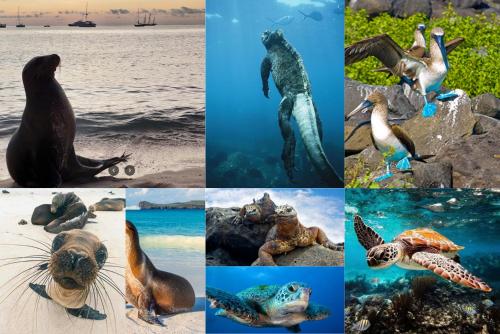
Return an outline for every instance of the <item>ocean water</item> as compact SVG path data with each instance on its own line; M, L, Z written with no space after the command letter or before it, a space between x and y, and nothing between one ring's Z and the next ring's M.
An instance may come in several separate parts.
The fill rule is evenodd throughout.
M185 277L194 288L196 296L204 296L205 292L205 210L127 210L126 219L134 223L139 232L140 243L143 250L158 269L170 272Z
M5 151L9 138L18 126L25 106L25 95L21 75L24 65L35 56L57 53L62 58L61 65L56 74L56 78L64 89L72 105L77 118L77 130L76 147L85 150L91 143L93 152L99 151L102 142L114 149L102 150L109 153L124 148L134 155L130 163L138 163L142 160L150 160L154 164L154 158L144 156L144 150L154 152L166 147L193 147L197 149L176 150L176 155L183 155L184 163L204 162L204 151L199 148L204 145L205 119L205 29L201 26L160 26L144 29L124 27L100 27L89 29L63 27L14 29L10 28L0 30L0 48L3 52L0 74L0 179L7 177L5 166ZM170 154L172 162L176 158Z
M500 277L498 273L498 260L500 256L500 196L499 191L470 189L456 190L415 190L411 189L397 190L360 190L346 189L346 213L345 274L346 282L361 277L374 285L385 284L403 278L410 272L416 275L430 275L429 271L404 270L394 265L388 268L378 270L370 269L366 262L366 250L358 243L353 226L353 217L355 212L387 242L391 241L399 234L406 230L418 228L431 228L464 248L459 252L461 264L472 273L482 279L495 290L500 288ZM424 207L438 203L442 205L440 212L434 212Z
M343 271L343 267L257 267L207 267L207 286L217 288L232 293L236 293L249 287L267 284L285 284L292 281L302 282L307 284L313 289L310 301L328 307L332 314L326 319L315 321L305 321L300 326L303 333L343 333L344 326ZM269 327L259 328L245 326L223 317L215 316L216 309L209 308L207 303L207 333L290 333L284 328L273 328Z
M262 92L260 65L267 52L261 41L261 33L268 29L283 29L285 37L302 57L312 86L313 99L319 111L323 125L323 147L334 168L342 175L343 159L343 1L319 1L324 7L286 5L285 1L269 0L242 1L232 0L207 1L207 184L211 187L257 187L324 186L323 182L312 168L302 144L298 130L294 124L297 141L295 161L297 170L293 184L287 178L281 158L283 143L278 122L278 110L281 98L271 78L269 83L270 89L270 99L266 99ZM321 12L322 20L304 19L298 9L308 14L315 11ZM277 24L271 22L289 16Z

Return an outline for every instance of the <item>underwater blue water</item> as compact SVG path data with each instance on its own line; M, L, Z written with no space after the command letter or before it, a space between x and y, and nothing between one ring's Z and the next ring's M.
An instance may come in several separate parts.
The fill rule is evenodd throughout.
M191 283L197 296L203 296L205 292L205 211L197 209L191 210L127 210L126 219L132 222L137 228L142 249L158 269L170 272L184 277Z
M342 333L344 328L343 273L343 267L223 267L207 267L207 286L217 288L232 293L236 293L249 287L266 284L285 284L292 281L307 283L312 289L311 302L323 305L330 309L331 314L328 318L317 321L305 321L300 326L303 333ZM215 316L216 309L209 308L207 303L206 320L206 328L208 333L287 333L286 328L259 328L242 325L226 318Z
M497 267L500 256L500 195L499 191L466 189L457 190L451 189L441 190L417 189L391 190L362 190L346 189L346 207L345 274L346 282L364 274L367 280L374 284L384 284L384 282L393 281L405 276L408 271L395 266L383 269L375 270L368 267L366 261L366 250L361 246L356 237L353 226L353 217L355 213L359 214L363 219L365 223L372 227L386 242L390 242L399 234L406 230L418 228L431 228L464 248L459 253L462 265L471 272L482 279L494 289L500 288L500 278ZM441 212L434 212L424 207L438 203L442 203ZM411 271L416 274L429 275L430 271Z
M319 1L324 7L306 6L288 6L285 1L269 0L239 1L235 0L207 1L207 60L207 183L209 187L254 187L325 186L308 160L296 128L295 133L297 140L295 160L296 166L295 183L291 183L286 175L281 158L283 142L278 123L278 110L281 98L271 78L269 83L270 89L270 99L266 99L262 92L260 65L267 52L261 41L261 33L268 29L283 29L285 37L302 57L311 82L313 98L322 120L324 133L323 144L326 153L335 170L342 176L343 163L343 1ZM314 11L321 13L321 20L304 19L299 10L309 14ZM292 18L281 20L280 24L271 23L287 16Z

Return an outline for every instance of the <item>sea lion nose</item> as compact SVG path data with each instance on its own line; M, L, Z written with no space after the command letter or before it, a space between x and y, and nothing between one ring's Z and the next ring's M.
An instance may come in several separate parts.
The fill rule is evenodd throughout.
M85 253L84 253L72 250L68 252L68 256L70 257L70 261L72 269L75 269L81 266L83 260L84 261L87 257Z

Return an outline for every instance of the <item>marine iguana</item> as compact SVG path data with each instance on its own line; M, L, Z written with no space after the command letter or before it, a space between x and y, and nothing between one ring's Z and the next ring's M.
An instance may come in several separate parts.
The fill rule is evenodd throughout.
M257 201L254 199L252 204L247 204L243 206L237 216L233 219L232 224L238 224L244 221L249 221L253 223L264 223L271 222L273 218L275 213L276 205L271 199L269 193L264 193L263 197Z

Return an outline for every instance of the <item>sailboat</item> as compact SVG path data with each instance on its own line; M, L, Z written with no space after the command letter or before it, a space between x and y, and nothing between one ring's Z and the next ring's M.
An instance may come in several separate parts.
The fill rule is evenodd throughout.
M24 28L25 26L25 24L21 23L20 16L19 6L18 9L17 22L16 27L19 28Z
M93 21L88 20L88 2L86 6L85 14L83 15L85 19L83 20L81 20L68 24L68 26L75 27L96 27L96 23L92 22Z
M153 21L151 21L151 13L149 13L149 16L147 22L146 19L146 12L144 15L143 22L140 22L139 15L139 10L138 8L137 15L137 23L133 25L136 27L155 26L157 25L155 21L155 16L153 16Z

